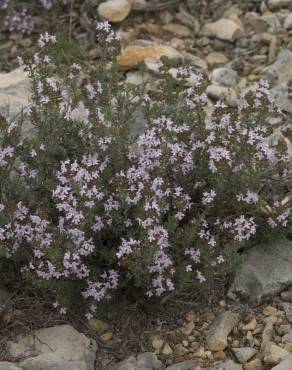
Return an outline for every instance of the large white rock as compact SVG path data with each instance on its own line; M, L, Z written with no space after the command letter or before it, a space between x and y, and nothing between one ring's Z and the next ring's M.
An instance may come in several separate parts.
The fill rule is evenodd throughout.
M27 336L20 336L16 342L9 342L8 347L11 356L15 358L25 358L19 362L19 366L26 370L94 370L94 365L97 347L96 343L79 332L70 325L61 325L53 327L37 330L34 334Z
M19 367L12 363L8 362L0 362L0 370L23 370L23 369Z
M102 3L98 6L98 12L101 17L106 19L111 22L120 22L124 20L129 14L131 10L132 4L130 0L109 0Z
M211 37L215 37L222 40L233 42L240 38L244 35L244 33L240 27L235 21L227 19L221 19L215 22L205 24L202 30L202 34L205 36Z
M8 110L11 116L15 115L19 113L20 109L28 105L30 101L31 95L31 86L30 81L28 75L22 68L18 68L8 73L0 73L0 105L1 111L4 112Z
M140 354L136 356L132 356L125 360L120 363L117 364L112 367L111 370L149 370L158 369L160 368L162 364L157 358L156 354L150 352L146 352Z
M279 364L271 369L272 370L291 370L292 368L292 360L288 359L288 360L283 361Z
M220 67L222 68L217 68L213 70L211 79L212 83L216 84L216 85L228 87L233 87L236 85L238 77L237 72L231 69L232 68Z
M228 293L229 298L233 299L240 298L247 298L257 304L267 297L276 295L283 290L292 285L292 242L287 240L280 240L265 244L257 245L250 249L247 258L236 275L233 283Z

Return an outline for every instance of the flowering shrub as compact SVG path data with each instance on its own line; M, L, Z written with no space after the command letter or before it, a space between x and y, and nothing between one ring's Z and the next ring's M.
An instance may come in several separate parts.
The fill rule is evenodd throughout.
M11 32L14 31L19 32L25 34L30 34L34 28L35 24L33 16L36 10L48 10L52 9L53 5L63 5L67 4L68 0L40 0L30 1L8 0L0 0L0 12L5 13L4 23L5 27Z
M73 64L67 72L54 62L55 37L46 33L39 38L39 51L25 64L33 85L33 103L25 109L20 124L13 120L1 119L0 184L1 189L0 210L0 243L8 259L18 261L24 276L33 280L47 282L47 286L64 295L70 285L92 304L109 296L114 289L126 287L143 289L147 296L159 296L175 289L202 283L210 280L229 267L231 254L240 246L269 234L285 232L290 221L289 201L284 201L289 158L284 142L272 147L268 139L271 133L269 119L282 115L273 107L266 82L261 81L256 91L241 97L237 109L228 108L220 101L211 113L207 113L206 80L188 67L178 67L175 79L166 64L161 67L161 77L150 90L125 84L116 59L119 52L119 39L106 22L97 25L98 39L101 52L95 75L84 83L80 83L81 65ZM129 124L137 115L138 110L147 122L145 130L136 136L131 133ZM23 137L22 126L28 120L34 127L33 135ZM186 81L192 75L194 83L192 87L186 87Z

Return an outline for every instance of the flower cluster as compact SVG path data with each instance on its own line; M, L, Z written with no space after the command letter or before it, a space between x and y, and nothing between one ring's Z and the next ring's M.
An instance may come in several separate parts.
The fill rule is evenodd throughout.
M269 118L282 114L274 109L265 82L261 81L256 92L241 97L238 108L228 108L220 101L211 113L206 110L205 80L199 74L191 88L186 88L185 81L193 69L182 67L175 76L166 67L154 91L138 91L122 83L122 73L115 63L107 63L119 52L115 48L119 39L106 22L96 27L105 53L101 56L96 75L98 79L89 79L80 84L79 74L83 68L78 64L70 65L64 75L58 76L59 67L50 52L57 42L55 37L46 33L39 38L39 50L27 64L34 86L33 102L24 113L34 126L35 132L30 138L22 139L16 123L7 123L0 138L0 171L7 174L1 177L0 220L0 242L10 259L25 250L27 258L21 264L22 272L35 279L58 282L70 281L84 298L90 302L87 317L91 317L96 308L94 303L106 297L119 287L141 287L147 296L160 296L175 289L183 283L188 285L201 284L219 273L226 263L230 263L230 248L251 242L262 229L285 231L290 223L289 201L280 201L287 189L288 158L284 144L273 148L269 143ZM148 123L142 132L134 138L130 133L129 126L138 109ZM65 312L64 305L57 296L56 307ZM173 92L168 88L175 85Z

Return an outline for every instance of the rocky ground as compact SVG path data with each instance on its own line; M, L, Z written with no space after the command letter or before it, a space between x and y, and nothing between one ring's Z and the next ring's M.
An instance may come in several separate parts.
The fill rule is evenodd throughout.
M35 331L10 338L1 351L1 359L11 362L0 362L0 370L70 370L151 370L156 369L179 370L271 370L292 370L292 289L292 255L290 241L253 248L232 284L227 297L210 306L195 305L193 310L177 310L171 324L167 321L158 321L149 328L146 323L136 335L143 343L138 350L129 349L121 353L120 349L130 333L125 322L125 331L119 329L124 325L98 318L89 321L86 336L67 324L57 325ZM125 80L138 85L147 78L149 90L159 77L159 58L165 54L178 66L183 62L187 62L208 76L211 82L207 92L212 106L216 100L223 99L233 108L241 91L252 90L259 79L264 78L270 82L276 102L287 114L287 123L292 112L292 101L289 95L289 83L292 79L292 0L242 1L224 1L220 0L200 1L191 0L180 1L109 0L97 6L90 4L90 12L95 11L98 18L112 21L122 34L123 49L118 63L125 72ZM27 104L29 97L29 82L24 72L20 70L7 71L8 62L25 47L33 47L30 38L1 34L2 46L0 82L0 103L2 107L9 105L11 114L16 114L20 106ZM1 305L5 322L11 315L8 293L3 290ZM94 67L95 53L88 44L88 64ZM239 302L238 298L248 298L248 303ZM89 37L85 31L79 39ZM146 67L141 71L140 66L142 61ZM120 362L122 356L127 357Z

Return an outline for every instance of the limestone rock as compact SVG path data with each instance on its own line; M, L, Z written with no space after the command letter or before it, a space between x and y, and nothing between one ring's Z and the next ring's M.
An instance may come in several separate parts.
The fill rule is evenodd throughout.
M247 362L253 357L257 354L257 350L253 348L250 348L247 347L243 348L232 348L232 351L235 356L239 362L243 364Z
M292 368L292 360L288 359L288 360L283 361L279 364L271 369L272 370L291 370Z
M145 353L140 354L137 356L132 356L118 364L113 367L112 370L149 370L158 369L161 367L161 363L157 358L157 356L153 353L149 352L145 352Z
M0 362L0 370L24 370L18 366L15 366L17 365L9 362Z
M99 5L98 8L98 12L101 17L106 19L111 22L120 22L124 20L129 14L131 10L132 5L130 0L107 0Z
M266 364L270 364L274 365L279 363L284 360L288 359L292 360L292 354L286 350L280 347L274 343L270 343L270 345L266 348L265 352L264 361Z
M195 361L184 361L186 362L177 363L166 368L165 370L191 370L195 369L196 363Z
M236 364L233 360L229 360L222 363L221 363L215 366L212 370L243 370L243 368L241 364Z
M120 67L127 70L134 69L138 68L139 64L147 61L154 62L158 60L163 56L167 57L172 60L178 60L182 58L179 52L173 48L166 46L136 46L132 45L134 46L129 46L124 49L118 58L118 63Z
M225 311L220 314L212 324L209 330L207 335L207 339L208 349L212 351L219 351L224 350L227 346L227 338L232 329L237 325L239 317L238 314L234 313L230 311Z
M292 29L292 13L290 13L286 18L284 22L284 28L288 30Z
M292 0L268 0L268 7L272 10L277 10L285 7L290 6L292 5Z
M163 26L163 29L176 35L182 37L191 37L192 35L192 31L187 27L186 26L175 23L170 23L168 24Z
M257 245L250 249L247 258L236 275L232 285L228 293L228 297L232 299L243 298L247 298L252 301L258 303L264 298L270 296L274 296L292 284L292 242L287 240L280 240L265 244Z
M230 87L234 87L236 85L237 81L237 72L233 70L230 68L217 68L213 70L212 75L212 79L211 77L212 82L220 86Z
M262 361L259 359L255 359L249 362L244 365L244 370L262 370L264 369Z
M218 52L210 52L206 57L206 61L210 68L215 68L222 65L226 64L228 62L228 58L223 54Z
M281 294L281 299L284 301L292 303L292 290L286 290L288 291L283 291Z
M211 37L215 37L219 39L227 41L234 42L240 38L243 37L244 34L242 30L239 25L235 22L231 20L227 19L221 19L215 22L205 24L202 30L202 34L205 36Z
M61 325L53 327L38 330L32 335L19 337L16 342L9 342L8 347L11 357L20 358L26 357L18 364L25 370L72 370L73 368L77 370L94 370L95 355L97 347L95 343L69 325Z
M236 107L237 105L237 97L236 93L233 89L228 87L211 84L207 87L206 92L207 96L215 100L224 100L227 104L228 105L232 107Z
M286 317L289 323L292 323L292 303L289 303L285 302L284 304L283 302L283 306L285 313Z

